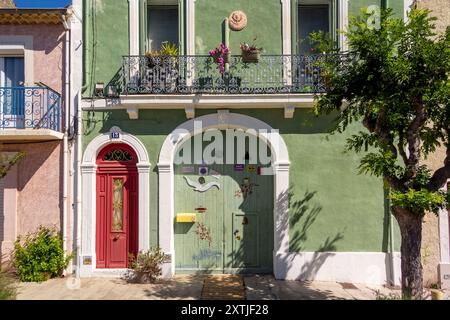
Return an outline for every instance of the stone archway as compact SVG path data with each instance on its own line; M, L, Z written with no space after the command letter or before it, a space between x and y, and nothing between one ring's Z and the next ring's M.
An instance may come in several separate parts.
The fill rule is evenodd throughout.
M201 123L202 131L213 128L222 129L241 129L246 130L251 129L257 137L264 140L272 151L272 167L274 175L274 239L273 268L275 277L280 278L285 272L286 268L284 258L289 251L288 202L289 178L289 169L290 165L287 147L279 132L266 123L253 117L221 110L217 113L203 116L187 121L179 126L170 134L166 138L161 149L158 163L159 177L159 244L163 251L172 258L163 266L163 276L170 277L175 273L174 252L174 233L173 229L174 209L174 173L173 164L176 150L179 145L198 132L197 123Z
M96 239L96 176L97 167L96 162L98 153L105 147L114 143L123 143L129 145L135 152L138 158L137 166L138 176L138 187L139 191L138 200L138 250L147 250L149 247L149 206L150 196L149 192L150 188L150 164L148 155L145 147L139 139L129 133L123 132L118 127L114 127L108 132L98 136L91 141L85 150L81 166L82 202L81 248L80 257L80 271L82 276L90 276L92 272L97 271L95 268L96 247L95 243Z

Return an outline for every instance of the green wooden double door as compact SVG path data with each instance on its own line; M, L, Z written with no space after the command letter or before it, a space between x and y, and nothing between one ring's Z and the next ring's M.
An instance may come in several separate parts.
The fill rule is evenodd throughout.
M273 185L274 181L272 175L261 175L261 166L257 164L252 165L246 164L241 165L225 164L201 165L174 165L175 173L175 215L195 213L196 222L177 222L176 216L174 222L175 244L175 261L177 273L186 273L202 271L213 273L272 273L273 237L273 206L274 198Z

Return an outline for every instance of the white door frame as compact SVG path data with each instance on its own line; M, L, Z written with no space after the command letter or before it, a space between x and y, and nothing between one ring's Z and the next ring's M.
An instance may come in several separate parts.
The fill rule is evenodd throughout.
M198 132L194 122L201 121L202 131L214 128L223 130L228 129L253 129L258 138L262 139L271 148L272 156L272 167L274 174L274 233L273 271L276 278L283 278L286 271L286 263L283 258L289 253L288 201L289 183L289 169L290 165L287 147L279 132L263 121L242 114L230 113L226 110L219 110L218 113L203 116L187 121L180 125L166 137L161 150L158 163L159 179L159 245L169 258L163 267L163 277L171 277L175 274L174 228L173 224L174 218L174 158L178 147Z
M97 168L96 161L98 153L105 147L114 143L123 143L132 147L136 153L138 158L137 168L138 172L138 247L139 251L149 249L149 215L150 193L149 182L150 184L150 164L148 155L145 147L139 139L129 133L123 132L117 127L112 127L109 132L103 134L98 136L91 141L85 150L81 166L82 200L81 235L81 249L79 254L80 268L80 272L81 276L91 276L94 271L103 271L96 268L96 176Z

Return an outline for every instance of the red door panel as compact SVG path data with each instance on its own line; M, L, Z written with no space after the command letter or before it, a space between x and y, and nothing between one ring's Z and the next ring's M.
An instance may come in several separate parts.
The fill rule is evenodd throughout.
M97 159L97 218L96 229L97 233L96 240L97 262L97 268L126 268L128 264L128 256L130 252L136 254L138 246L137 241L138 237L137 232L137 214L138 210L137 193L137 182L136 157L134 151L126 145L120 144L113 144L101 151Z

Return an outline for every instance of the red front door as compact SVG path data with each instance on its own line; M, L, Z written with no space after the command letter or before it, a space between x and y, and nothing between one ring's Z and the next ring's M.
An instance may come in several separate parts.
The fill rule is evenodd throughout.
M137 254L137 196L138 192L137 183L138 178L136 166L137 158L133 150L128 146L124 144L112 144L101 151L97 159L97 184L96 245L96 264L97 268L126 268L128 263L128 257L129 253Z

